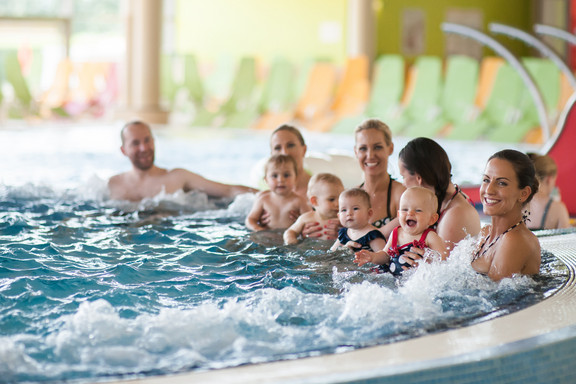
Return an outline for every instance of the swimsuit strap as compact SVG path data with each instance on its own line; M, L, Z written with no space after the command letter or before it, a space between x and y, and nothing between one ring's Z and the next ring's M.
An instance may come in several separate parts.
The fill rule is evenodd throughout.
M457 195L460 194L472 205L474 205L474 203L461 189L457 184L454 184L455 188L455 191L449 200L444 209L440 211L439 216L436 222L433 226L433 228L436 228L440 220L445 212L449 207L452 202Z
M387 253L391 256L398 256L399 252L398 241L398 230L401 226L396 226L393 230L390 236L391 236L391 244L388 249Z
M541 222L540 228L543 229L545 228L545 223L547 216L549 212L549 209L553 200L554 199L550 198L547 203L545 207Z
M390 204L392 188L392 182L393 180L390 174L389 175L389 184L387 192L387 217L391 218Z
M448 208L456 196L460 191L459 187L456 184L455 186L455 191L447 203L445 208L444 209L440 211L438 221L437 219L437 223Z
M467 202L473 206L475 206L475 204L473 200L465 193L462 190L457 184L454 184L455 187L457 192L461 194L466 200Z
M523 219L522 218L519 222L513 225L506 230L501 234L497 236L495 240L490 243L485 250L481 253L480 252L490 237L490 235L486 236L480 247L477 251L472 261L473 262L484 255L500 238L508 232L515 228L522 223L523 223Z
M421 243L425 242L425 240L430 231L434 231L432 230L434 229L429 227L423 232L419 240L420 244Z

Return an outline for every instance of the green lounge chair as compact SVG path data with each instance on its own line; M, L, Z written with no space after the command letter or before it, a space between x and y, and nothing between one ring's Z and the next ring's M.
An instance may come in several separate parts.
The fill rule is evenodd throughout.
M23 75L18 59L16 51L9 51L5 53L4 60L4 73L6 81L11 85L14 91L15 103L9 110L9 116L13 118L22 118L37 114L35 103L25 78Z
M460 122L453 125L452 130L446 137L457 140L474 140L486 135L496 127L508 124L516 119L519 113L518 104L524 88L520 77L512 67L506 63L501 63L496 69L484 107L473 120L465 122ZM484 85L480 85L480 89L484 88Z
M396 120L391 120L389 123L392 132L396 134L401 133L407 136L426 136L431 135L425 127L429 122L437 119L440 113L440 98L443 84L442 71L442 62L441 58L434 56L419 56L410 69L411 72L407 89L408 94L406 107L402 113Z
M381 56L374 62L372 86L369 101L364 113L357 116L353 116L342 119L333 126L332 132L343 133L351 133L363 121L370 118L376 118L387 123L391 120L395 119L400 110L400 104L405 84L405 63L404 59L401 55L390 54Z
M195 119L193 125L205 126L216 125L221 125L225 122L227 117L238 111L248 107L253 102L257 83L256 74L256 63L254 57L245 57L240 60L230 89L230 93L227 99L216 112L211 112L203 108L199 108Z
M518 113L514 120L503 122L492 129L488 132L487 137L490 141L507 142L519 142L524 140L529 131L540 126L538 113L533 100L532 95L522 82L522 91L519 95L518 103L517 107ZM531 57L527 58L523 58L522 62L533 79L543 98L548 116L554 116L554 111L557 105L560 94L560 72L557 66L553 62L548 59Z
M260 116L267 113L275 113L286 112L294 101L294 88L293 84L294 74L294 69L291 63L287 59L278 57L274 60L264 83L263 88L258 101L250 104L228 115L222 125L228 127L237 127L244 128L251 127L258 118Z

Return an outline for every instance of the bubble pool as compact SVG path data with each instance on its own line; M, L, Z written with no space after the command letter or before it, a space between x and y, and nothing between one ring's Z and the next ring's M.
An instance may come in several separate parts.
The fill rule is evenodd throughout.
M117 127L52 128L0 131L5 169L0 187L0 381L10 382L79 380L85 382L116 378L133 378L211 369L343 352L380 344L388 344L481 322L529 306L553 294L569 276L563 264L547 253L541 278L517 277L497 285L469 268L470 240L457 248L449 262L426 265L398 280L386 275L375 275L355 266L346 252L327 253L328 243L309 241L291 247L282 246L279 232L250 233L242 223L254 197L246 194L232 201L210 199L199 193L164 195L135 204L106 201L105 178L128 167L118 151ZM233 131L182 134L158 131L157 164L168 167L183 166L220 181L249 183L252 166L267 154L266 135ZM347 151L350 139L344 136L312 136L308 144L320 151Z

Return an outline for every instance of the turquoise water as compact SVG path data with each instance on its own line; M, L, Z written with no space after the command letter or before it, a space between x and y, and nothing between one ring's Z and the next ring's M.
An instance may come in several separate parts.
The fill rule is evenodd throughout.
M389 275L370 274L368 267L358 268L347 251L328 253L329 243L309 241L290 247L281 245L280 232L250 233L242 224L254 197L246 194L232 201L209 199L201 193L165 195L137 204L108 201L103 192L106 173L125 169L124 159L115 157L107 141L90 153L78 141L57 155L38 143L25 147L29 133L8 133L28 150L13 151L4 163L18 164L18 170L10 168L0 186L0 382L45 382L75 380L85 382L219 368L244 364L341 352L375 344L388 343L481 321L530 305L553 293L566 279L565 267L546 253L541 278L516 277L497 284L473 272L469 266L471 239L457 248L448 262L425 265L398 280ZM193 153L185 142L163 139L162 143L177 159L208 155ZM238 156L234 165L242 168L262 154L255 143L253 153L241 157L232 148L226 156ZM204 148L222 145L222 139L215 140Z

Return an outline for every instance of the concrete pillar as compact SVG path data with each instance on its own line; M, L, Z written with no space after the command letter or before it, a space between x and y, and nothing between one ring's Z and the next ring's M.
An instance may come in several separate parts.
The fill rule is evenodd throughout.
M376 31L375 12L374 6L372 0L348 0L348 15L347 52L348 56L353 57L361 55L367 56L371 64L375 58Z
M153 124L166 124L168 120L168 112L161 109L160 102L160 78L162 18L162 0L129 0L129 10L126 19L127 24L126 71L126 78L125 82L126 90L124 101L126 105L125 110L120 113L126 119L140 119Z

